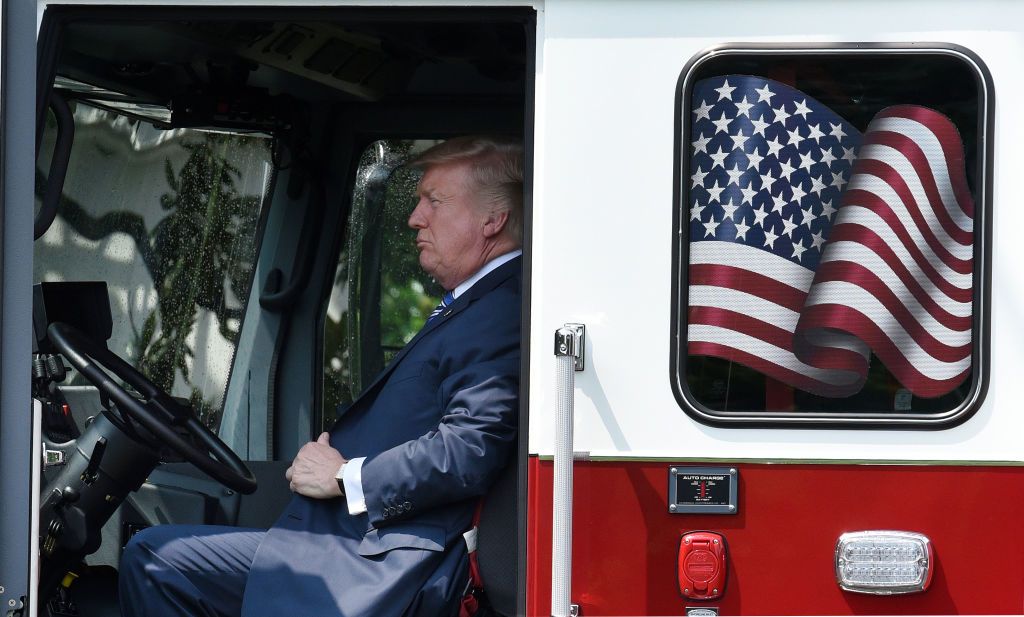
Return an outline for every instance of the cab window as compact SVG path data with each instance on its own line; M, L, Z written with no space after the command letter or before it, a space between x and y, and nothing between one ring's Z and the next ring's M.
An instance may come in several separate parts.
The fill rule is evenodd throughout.
M335 420L337 407L349 405L405 344L415 336L441 297L443 291L419 266L414 230L406 224L415 203L419 172L406 165L415 155L440 142L431 140L382 140L370 144L360 156L350 214L345 229L323 327L322 421L325 429Z

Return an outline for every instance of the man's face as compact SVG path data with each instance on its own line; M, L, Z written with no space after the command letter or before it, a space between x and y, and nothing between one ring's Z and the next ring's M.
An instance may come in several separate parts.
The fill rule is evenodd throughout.
M417 230L416 242L421 267L446 289L452 289L472 275L484 264L485 226L489 217L478 204L469 170L465 163L433 166L424 173L417 187L418 201L408 221L409 226Z

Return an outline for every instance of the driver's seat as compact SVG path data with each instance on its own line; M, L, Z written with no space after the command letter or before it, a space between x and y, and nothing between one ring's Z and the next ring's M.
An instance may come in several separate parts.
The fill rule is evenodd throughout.
M516 610L518 571L518 508L519 502L517 488L518 457L513 455L484 499L478 529L477 544L477 558L486 597L492 609L500 615L509 616L517 614Z

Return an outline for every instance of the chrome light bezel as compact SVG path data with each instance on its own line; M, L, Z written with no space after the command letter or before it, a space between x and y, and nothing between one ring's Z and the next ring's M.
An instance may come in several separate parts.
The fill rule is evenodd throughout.
M932 566L934 559L931 542L927 536L914 532L886 530L868 530L841 534L836 543L834 561L836 580L840 588L850 592L873 595L898 595L921 592L927 589L930 583L933 571ZM888 541L897 544L910 544L917 547L920 556L916 560L903 562L895 561L891 562L914 566L920 569L920 575L912 583L897 583L881 581L869 583L852 582L844 573L844 568L851 564L845 555L847 548L860 542L883 543ZM873 563L868 560L862 563Z

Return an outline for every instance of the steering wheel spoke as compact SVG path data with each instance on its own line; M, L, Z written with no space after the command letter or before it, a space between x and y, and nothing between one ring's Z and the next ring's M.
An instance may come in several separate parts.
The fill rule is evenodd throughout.
M229 488L245 494L253 493L257 487L254 476L238 456L198 419L190 406L182 405L131 365L69 324L58 322L51 324L47 330L47 336L60 353L113 404L124 417L112 421L124 432L141 443L148 441L135 430L136 423L161 444L176 452L183 458ZM107 370L142 397L138 398L110 376ZM178 432L183 430L188 439Z

